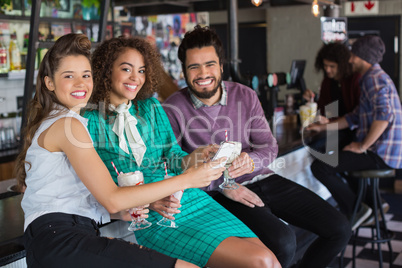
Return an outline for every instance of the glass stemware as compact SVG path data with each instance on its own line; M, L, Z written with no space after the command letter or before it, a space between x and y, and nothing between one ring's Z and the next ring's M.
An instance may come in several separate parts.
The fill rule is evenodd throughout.
M224 172L224 182L220 185L218 186L222 189L229 189L234 190L240 187L236 184L234 177L233 179L228 173L228 169L231 165L234 160L241 154L242 146L241 142L233 141L229 141L227 142L231 143L235 145L235 147L227 161L225 165L226 170Z
M133 172L125 173L120 173L118 177L117 176L118 181L118 185L121 187L140 185L144 183L144 180L142 172L138 171ZM144 229L149 227L153 224L140 216L141 215L136 213L139 208L138 207L136 208L132 208L129 210L130 216L131 214L132 221L129 227L128 228L129 231L134 231Z
M175 228L179 227L175 221L164 217L159 221L157 223L158 225L166 227ZM184 191L182 190L180 190L176 192L171 195L173 196L180 201L182 197ZM172 176L167 175L163 178L166 179L167 179L171 177ZM166 213L171 216L174 214L170 213Z

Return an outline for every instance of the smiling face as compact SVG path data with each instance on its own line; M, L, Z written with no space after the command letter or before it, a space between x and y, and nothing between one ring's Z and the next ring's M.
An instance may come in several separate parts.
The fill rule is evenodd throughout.
M146 69L143 56L137 50L129 48L122 53L118 57L113 64L112 71L112 91L110 97L110 102L116 107L123 103L128 104L129 101L134 99L144 84L146 79Z
M186 60L185 65L186 81L189 88L194 94L204 102L212 102L212 104L219 100L220 96L220 92L219 90L221 86L223 68L220 64L219 59L213 46L207 46L207 47L188 49L186 52Z
M52 79L46 75L45 79L45 83L48 90L53 91L59 101L69 109L78 113L81 108L85 106L92 93L93 84L90 61L84 56L80 55L78 56L68 56L61 60L58 70L54 74L54 78Z
M328 78L332 79L339 80L338 64L335 62L324 59L323 60L323 67L326 74Z

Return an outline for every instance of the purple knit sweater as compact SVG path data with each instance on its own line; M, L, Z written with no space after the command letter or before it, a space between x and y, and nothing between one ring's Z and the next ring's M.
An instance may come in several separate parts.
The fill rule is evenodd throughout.
M229 82L224 82L227 92L227 106L218 105L196 109L192 102L187 87L176 92L172 95L162 104L167 114L178 142L184 151L190 153L198 147L214 143L218 144L225 140L225 130L227 130L229 141L240 141L242 144L243 152L247 152L253 160L255 164L255 169L253 173L244 175L235 179L239 183L249 180L260 174L267 174L273 172L267 167L277 156L278 148L276 140L273 136L256 93L251 89L239 83ZM223 183L223 177L221 177L202 190L210 190L217 189L219 184Z

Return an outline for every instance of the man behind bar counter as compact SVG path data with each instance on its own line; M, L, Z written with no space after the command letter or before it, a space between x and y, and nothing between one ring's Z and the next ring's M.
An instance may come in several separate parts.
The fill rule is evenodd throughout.
M320 197L308 189L274 173L266 167L276 158L278 148L277 143L270 130L261 105L255 92L246 86L232 82L222 81L223 63L224 54L222 45L216 33L207 27L196 26L193 31L186 33L179 48L178 55L188 87L181 90L170 96L163 105L178 141L184 151L191 152L199 146L225 141L225 130L227 130L228 140L242 142L242 152L229 169L229 175L235 178L240 187L235 190L222 190L217 186L224 181L222 177L205 189L213 198L246 224L277 257L283 268L290 266L296 250L296 237L294 231L280 219L319 235L310 246L300 262L300 267L326 267L345 246L350 236L350 226L347 220L342 214Z
M315 177L327 187L343 212L350 217L353 212L354 203L356 199L356 190L352 189L353 181L349 179L349 183L345 183L337 174L341 174L347 171L352 171L374 169L402 168L402 114L401 105L398 93L392 80L382 69L379 64L385 52L385 45L379 36L366 36L358 39L352 46L352 55L349 62L352 64L353 70L361 74L360 84L361 92L359 106L349 113L330 124L315 124L307 128L315 131L333 130L356 127L356 140L343 148L339 155L338 166L332 166L317 159L312 163L311 170ZM355 220L352 224L352 229L356 228L370 216L372 210L368 205L362 203Z

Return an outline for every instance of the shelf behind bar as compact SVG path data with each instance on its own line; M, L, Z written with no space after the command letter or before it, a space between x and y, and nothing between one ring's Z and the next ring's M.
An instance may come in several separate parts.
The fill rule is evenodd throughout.
M89 20L70 18L66 18L48 17L40 17L40 22L45 22L52 23L56 22L61 23L69 23L73 22L83 24L99 24L99 20ZM8 15L0 14L0 20L8 21L12 20L29 21L30 21L30 16L26 16Z

